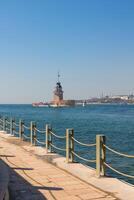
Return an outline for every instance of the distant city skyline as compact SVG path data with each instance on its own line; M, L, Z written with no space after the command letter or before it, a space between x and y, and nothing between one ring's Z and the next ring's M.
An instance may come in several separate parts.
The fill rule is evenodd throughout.
M0 103L30 103L38 101L50 101L53 97L53 93L57 78L57 72L60 71L60 78L63 88L65 99L86 99L93 97L104 95L115 95L130 94L134 92L134 11L134 0L115 0L111 1L103 0L67 0L50 0L25 0L21 1L15 0L5 0L0 2L0 25L1 29L0 34L0 84Z

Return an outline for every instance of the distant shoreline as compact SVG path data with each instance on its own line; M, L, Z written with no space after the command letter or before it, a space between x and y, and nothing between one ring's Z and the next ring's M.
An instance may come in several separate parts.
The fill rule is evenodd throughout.
M97 103L93 102L91 103L87 103L85 106L85 107L89 105L134 105L134 103ZM32 104L30 103L0 103L0 105L4 105L2 106L7 105L12 105L10 106L15 105L19 105L17 106L21 105L25 105L33 107L32 106ZM78 103L80 104L76 104L75 106L72 107L81 106L82 106L82 103Z

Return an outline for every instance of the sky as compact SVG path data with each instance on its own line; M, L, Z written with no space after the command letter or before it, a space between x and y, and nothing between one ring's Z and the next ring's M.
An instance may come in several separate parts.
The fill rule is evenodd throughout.
M134 92L134 0L11 0L0 0L0 89L0 103L30 103L38 101L50 101L53 97L53 91L56 84L58 71L60 71L60 80L63 87L65 99L86 99L92 97L104 95L129 94Z

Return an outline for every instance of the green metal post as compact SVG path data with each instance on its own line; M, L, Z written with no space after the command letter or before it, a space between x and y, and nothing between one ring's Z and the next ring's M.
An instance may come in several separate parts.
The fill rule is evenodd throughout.
M74 134L74 130L72 129L66 129L66 161L67 163L72 162L74 162L74 153L73 155L74 149L74 139L73 141Z
M52 136L50 132L50 130L53 128L49 127L51 126L47 124L46 127L46 153L48 153L48 150L51 154L52 150L52 146L51 148L52 140Z
M7 131L7 118L5 118L5 131Z
M48 153L49 147L49 125L46 125L46 153Z
M51 147L52 141L52 135L50 131L51 130L52 132L52 128L49 124L49 152L52 153L52 145Z
M10 122L10 134L13 135L13 123L14 121L11 117Z
M8 128L9 126L8 122L9 122L7 117L6 120L6 131L8 134Z
M96 175L97 177L104 176L105 174L105 167L104 163L106 158L106 154L104 145L102 144L105 144L105 136L103 135L97 135L96 138Z
M20 118L19 123L19 136L21 141L23 138L23 132L24 134L23 126L23 122Z
M12 128L13 136L16 134L14 134L15 128L15 124L14 126L15 120L14 118L13 120L13 124Z
M7 118L3 117L3 131L6 131L6 119Z
M106 172L106 168L104 164L104 163L106 160L106 149L104 145L105 145L106 141L106 137L104 135L102 136L101 137L101 175L104 176L105 176Z
M3 130L3 118L1 116L1 130Z
M0 129L1 131L2 127L1 121L2 119L0 115Z
M36 123L34 121L33 128L33 144L36 145L36 139L35 141L36 137Z
M96 176L99 177L101 176L101 135L96 135Z
M70 153L70 148L69 135L69 129L66 129L66 162L69 163Z
M30 131L31 131L30 135L31 145L33 145L33 126L34 122L31 121L30 126Z
M74 162L74 154L71 152L74 152L74 140L71 138L74 137L74 130L72 129L70 129L70 135L69 133L70 143L70 161L73 162Z

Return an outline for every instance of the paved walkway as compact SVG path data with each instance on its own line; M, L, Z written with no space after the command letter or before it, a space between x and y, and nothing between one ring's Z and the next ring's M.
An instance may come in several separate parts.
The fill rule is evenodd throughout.
M9 166L10 174L10 184L9 184L11 196L12 196L12 200L42 200L46 199L51 200L105 200L112 200L117 199L110 195L84 182L62 170L56 167L51 164L46 162L23 149L22 145L15 144L15 140L18 141L19 139L9 137L5 138L0 133L0 156L3 161Z

